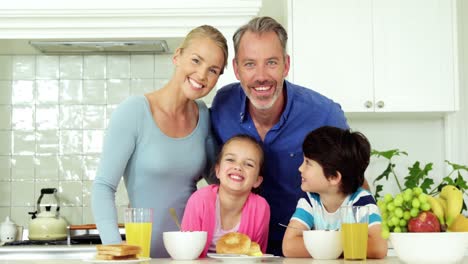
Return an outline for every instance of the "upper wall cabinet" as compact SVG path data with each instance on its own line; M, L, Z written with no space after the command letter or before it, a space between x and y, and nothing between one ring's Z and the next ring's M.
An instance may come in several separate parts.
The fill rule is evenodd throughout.
M345 112L437 112L456 111L458 107L458 79L457 64L456 17L455 0L289 0L289 30L291 38L289 49L291 56L291 68L290 77L293 82L315 90L341 104Z

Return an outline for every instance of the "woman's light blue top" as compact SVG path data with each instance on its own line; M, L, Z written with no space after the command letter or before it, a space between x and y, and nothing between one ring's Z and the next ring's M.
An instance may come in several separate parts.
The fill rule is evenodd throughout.
M99 166L92 190L92 208L94 216L103 244L121 243L121 238L117 227L118 221L117 211L115 203L115 194L122 177L126 187L131 207L154 208L151 247L151 257L169 257L163 245L162 232L178 230L169 214L169 208L175 208L180 218L182 218L186 203L191 194L196 190L196 183L203 175L214 159L214 142L211 137L209 113L205 104L198 100L199 118L196 128L188 135L182 138L172 138L166 135L159 129L152 116L149 103L144 95L129 97L116 108L112 114L105 137L103 149Z

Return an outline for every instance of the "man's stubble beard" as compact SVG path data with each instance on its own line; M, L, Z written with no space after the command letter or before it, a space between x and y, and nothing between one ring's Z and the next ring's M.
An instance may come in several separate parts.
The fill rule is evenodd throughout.
M261 101L262 98L261 97L257 99L256 97L255 100L252 100L252 96L248 96L249 99L251 104L257 109L260 110L267 110L271 109L277 100L280 94L277 92L275 92L275 93L268 104L259 104L258 101ZM261 100L258 100L259 99Z

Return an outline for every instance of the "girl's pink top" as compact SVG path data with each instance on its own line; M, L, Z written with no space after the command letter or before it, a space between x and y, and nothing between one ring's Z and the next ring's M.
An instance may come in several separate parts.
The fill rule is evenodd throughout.
M204 250L199 257L206 257L210 245L212 241L216 225L216 199L219 185L210 185L200 189L191 195L186 206L182 222L182 230L187 231L207 231L207 241ZM256 194L250 193L243 207L238 232L248 235L251 239L259 244L263 253L265 253L267 246L270 215L270 209L268 204L264 198Z

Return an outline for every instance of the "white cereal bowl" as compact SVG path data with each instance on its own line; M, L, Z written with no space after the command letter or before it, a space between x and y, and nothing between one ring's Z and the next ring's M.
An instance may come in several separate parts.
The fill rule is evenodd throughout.
M207 239L207 231L173 231L171 232L163 232L163 242L166 249L170 256L175 260L190 260L197 259L205 247Z
M309 230L303 232L303 237L305 246L310 255L315 259L320 259L324 260L335 259L339 257L343 251L341 239L341 232L338 230L324 231L326 230Z
M457 263L464 257L465 253L468 249L468 232L436 232L432 233L418 232L412 233L390 233L390 240L394 248L396 254L402 262L409 263Z

